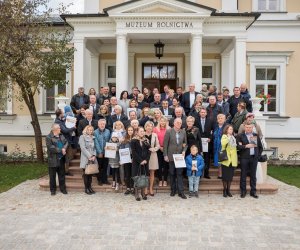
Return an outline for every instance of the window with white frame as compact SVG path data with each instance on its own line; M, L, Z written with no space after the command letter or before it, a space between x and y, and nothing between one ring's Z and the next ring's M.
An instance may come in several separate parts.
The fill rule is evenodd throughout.
M251 96L256 96L260 92L264 91L263 94L270 94L271 96L269 105L264 105L263 109L264 113L271 114L276 114L280 116L286 116L286 74L287 66L289 63L289 58L293 55L293 51L247 51L248 64L250 64L250 92Z
M279 12L286 11L286 0L252 0L253 6L253 11L268 12Z
M51 113L55 112L56 108L55 101L55 97L58 96L66 96L67 89L67 85L56 85L48 89L47 87L45 90L45 112L47 113ZM66 70L64 69L62 69L60 75L59 73L59 77L62 79L54 79L57 80L62 80L66 79Z
M263 95L269 95L270 97L268 102L264 103L262 101L262 107L260 111L264 112L265 113L278 113L279 99L278 91L279 89L279 68L277 67L256 67L256 83L255 81L256 89L256 96Z
M106 78L105 82L107 83L105 84L111 88L112 86L116 86L116 64L106 64L105 74Z

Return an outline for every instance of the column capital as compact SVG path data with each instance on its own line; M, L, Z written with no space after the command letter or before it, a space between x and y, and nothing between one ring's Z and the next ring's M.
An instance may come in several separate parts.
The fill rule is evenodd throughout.
M127 33L121 32L117 32L116 35L117 38L121 38L126 39L127 37Z
M246 42L247 40L247 36L235 36L234 40L236 41L234 42Z
M203 32L194 32L196 33L191 33L191 38L194 39L199 39L203 37Z

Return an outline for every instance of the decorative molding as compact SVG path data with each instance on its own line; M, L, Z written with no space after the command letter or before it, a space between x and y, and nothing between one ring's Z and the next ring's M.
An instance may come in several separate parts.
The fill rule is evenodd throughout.
M281 61L282 63L284 61L288 66L290 56L292 55L294 51L249 51L247 52L248 64L249 64L252 62L264 62L266 58L267 57L269 57L276 58L274 57L281 58L280 62ZM276 63L278 61L277 59Z

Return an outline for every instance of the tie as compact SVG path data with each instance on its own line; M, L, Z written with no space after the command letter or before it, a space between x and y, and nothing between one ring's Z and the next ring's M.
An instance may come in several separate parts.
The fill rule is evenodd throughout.
M120 119L120 115L119 114L117 118L119 122Z
M204 132L205 120L203 119L201 119L202 128L202 132Z

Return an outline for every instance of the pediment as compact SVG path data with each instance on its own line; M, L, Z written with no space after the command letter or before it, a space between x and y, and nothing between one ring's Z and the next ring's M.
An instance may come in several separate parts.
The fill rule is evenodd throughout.
M124 16L128 15L157 14L183 14L187 13L192 14L196 14L208 16L215 11L215 9L184 0L133 0L121 4L110 7L103 10L110 16Z

